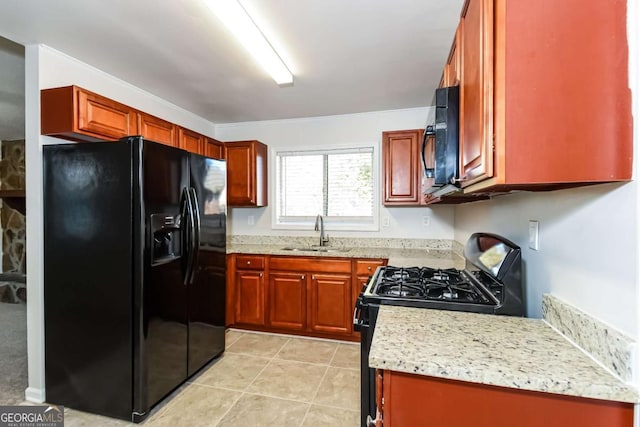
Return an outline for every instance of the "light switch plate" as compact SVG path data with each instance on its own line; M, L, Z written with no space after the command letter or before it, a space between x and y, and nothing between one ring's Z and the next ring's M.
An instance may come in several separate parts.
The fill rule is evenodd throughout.
M539 250L539 222L534 220L529 220L529 248L535 250Z

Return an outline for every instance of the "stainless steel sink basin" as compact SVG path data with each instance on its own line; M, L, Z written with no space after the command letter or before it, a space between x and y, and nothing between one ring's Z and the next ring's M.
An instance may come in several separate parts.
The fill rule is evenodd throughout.
M316 246L303 246L299 247L285 247L281 250L289 251L312 252L347 252L351 250L351 248L338 247Z

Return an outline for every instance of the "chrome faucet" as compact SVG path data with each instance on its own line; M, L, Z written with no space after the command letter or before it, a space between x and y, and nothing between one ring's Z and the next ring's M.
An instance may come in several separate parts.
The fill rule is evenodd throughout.
M314 230L316 231L320 231L320 235L319 246L324 246L328 245L329 241L329 239L328 235L325 235L323 218L321 214L317 215Z

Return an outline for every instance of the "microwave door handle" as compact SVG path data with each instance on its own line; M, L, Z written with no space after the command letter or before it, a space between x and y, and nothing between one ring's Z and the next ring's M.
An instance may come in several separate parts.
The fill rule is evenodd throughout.
M432 126L427 126L427 127L424 133L421 154L421 156L424 169L424 173L426 178L435 178L435 172L434 168L428 168L426 162L425 154L425 150L427 142L428 137L435 135L435 133Z

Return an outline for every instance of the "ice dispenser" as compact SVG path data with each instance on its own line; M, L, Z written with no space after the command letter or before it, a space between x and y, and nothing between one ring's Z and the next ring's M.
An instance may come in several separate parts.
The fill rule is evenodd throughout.
M151 214L152 255L152 265L160 265L181 257L182 251L180 227L181 216L161 213Z

